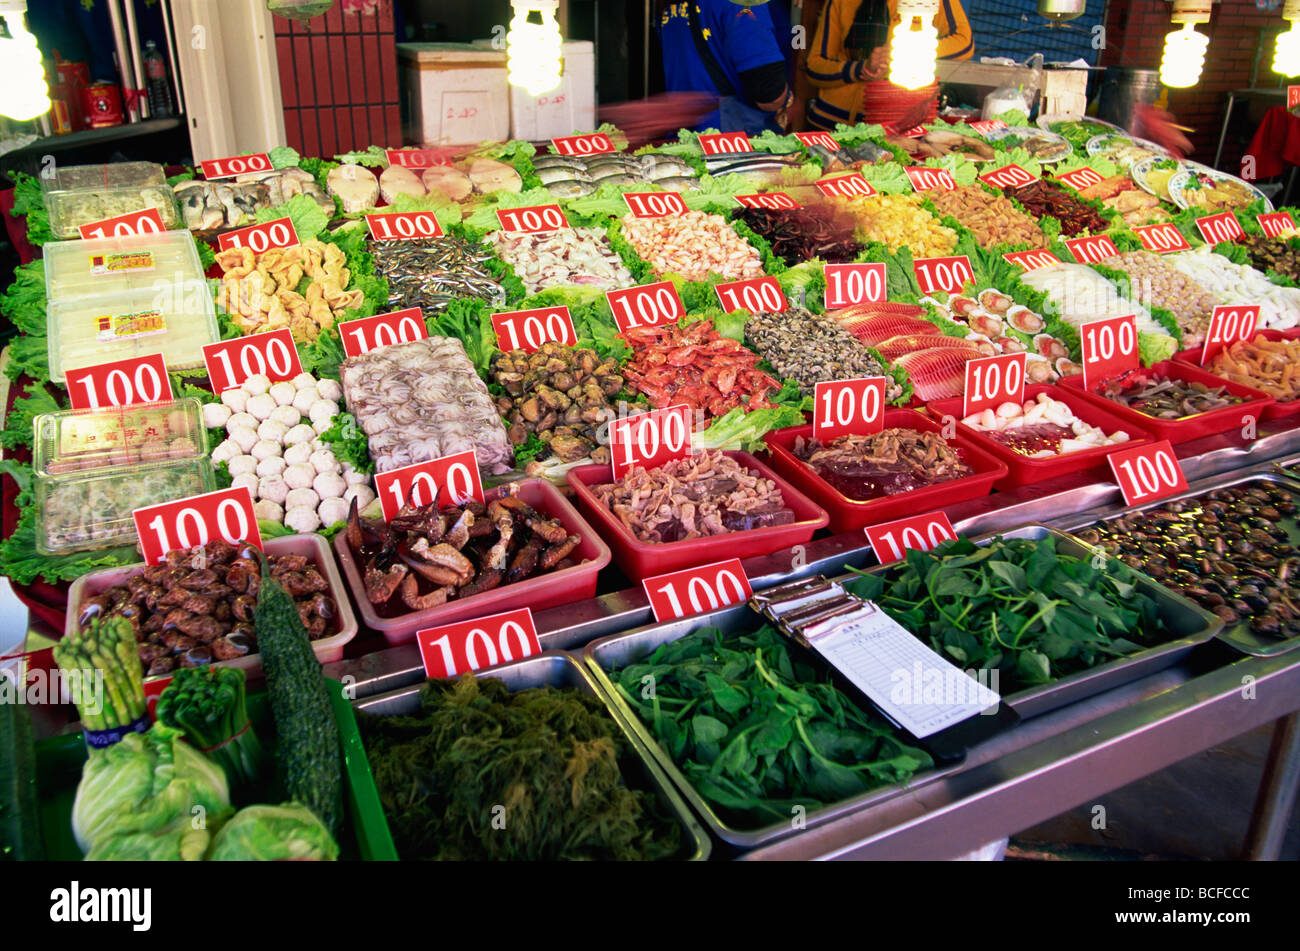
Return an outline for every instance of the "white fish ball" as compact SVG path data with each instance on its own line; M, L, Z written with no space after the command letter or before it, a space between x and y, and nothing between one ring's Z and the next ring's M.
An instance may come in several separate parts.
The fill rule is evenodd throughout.
M273 419L268 418L260 424L257 431L260 439L272 441L278 444L282 442L284 436L288 431L290 427Z
M228 406L234 413L239 413L244 411L249 394L241 388L235 388L220 393L220 399L222 404Z
M363 509L373 501L376 497L375 493L368 485L362 484L353 484L346 489L343 495L343 499L350 504L354 498L357 500L358 508Z
M246 379L242 385L242 389L251 395L257 395L266 394L269 390L271 386L271 382L266 374L254 374Z
M228 460L227 467L228 472L233 476L255 472L258 459L254 456L249 454L242 454L233 457Z
M211 460L214 465L223 462L227 462L235 456L242 453L241 448L232 440L228 438L213 449L210 455Z
M345 481L350 485L368 485L370 480L369 475L354 468L348 467L343 473Z
M291 401L293 406L302 413L306 414L314 402L320 398L315 385L297 390L294 399Z
M327 498L322 501L318 507L317 512L323 526L331 526L346 519L349 511L349 503L340 498Z
M332 420L327 418L321 418L316 420L313 420L311 424L314 430L318 435L322 434L332 426Z
M324 399L337 401L341 398L342 394L341 384L337 381L328 379L322 379L316 383L316 389L320 398Z
M291 508L286 511L284 519L285 526L296 532L305 533L314 531L320 527L320 521L314 508L301 506L296 508Z
M228 432L238 427L243 427L256 430L260 424L261 421L250 413L243 411L233 414L227 421L226 425Z
M284 458L289 465L308 463L313 451L312 445L306 442L301 442L287 447L284 452Z
M264 458L258 461L257 466L255 471L258 476L263 478L280 474L285 470L287 464L282 456L277 455Z
M284 479L290 488L306 488L311 486L317 474L312 466L308 463L301 463L288 466L284 473Z
M259 440L257 433L253 429L241 426L230 429L228 439L236 444L239 448L240 452L245 454L249 453Z
M278 406L272 413L269 419L282 424L287 427L292 427L301 422L301 413L291 405L285 406Z
M329 471L319 473L313 481L313 487L322 499L333 498L341 498L348 487L343 477L335 472Z
M269 395L273 397L277 405L282 406L292 404L296 395L297 390L292 383L285 381L274 383L269 391Z
M224 403L206 403L202 409L204 426L211 429L224 426L233 414L232 408Z
M260 479L258 487L258 496L263 499L267 499L282 504L290 489L282 475L273 475Z
M318 473L331 472L337 472L338 466L338 462L332 451L325 449L319 449L312 453L309 461Z
M290 509L305 506L315 509L322 500L313 488L293 488L288 492L285 502L286 509Z
M291 382L295 389L300 390L310 387L316 386L316 379L311 373L303 372L293 378Z
M279 457L282 453L282 449L278 441L267 439L260 439L251 450L251 454L255 459L260 460L272 457Z
M320 399L313 403L308 412L309 418L314 422L323 419L327 421L333 418L339 411L338 405L335 401L331 400Z
M247 404L247 411L260 421L267 420L278 405L273 397L269 394L262 394L250 398Z
M284 444L288 446L300 443L309 443L316 434L312 427L306 424L299 424L288 430L284 437Z
M260 520L264 520L283 524L284 511L283 507L278 503L267 499L260 499L254 505L254 516Z
M254 473L248 472L235 476L232 480L232 488L239 488L243 487L247 488L254 499L257 499L257 492L259 484L259 479Z

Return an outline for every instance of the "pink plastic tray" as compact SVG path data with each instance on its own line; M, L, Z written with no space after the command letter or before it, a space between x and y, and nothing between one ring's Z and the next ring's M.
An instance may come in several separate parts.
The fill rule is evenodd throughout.
M1283 402L1271 397L1273 402L1263 408L1261 418L1266 420L1293 416L1300 412L1300 398ZM1200 346L1178 352L1173 355L1173 361L1209 372L1207 368L1203 368L1200 363L1202 349ZM1257 332L1269 340L1294 339L1300 338L1300 328L1284 331L1262 329Z
M278 537L265 540L264 549L267 554L284 555L299 555L308 557L330 584L329 596L334 600L338 613L339 629L337 633L311 642L314 652L322 664L342 660L345 646L357 635L358 625L340 575L325 538L315 533ZM143 563L93 572L75 580L69 591L65 634L69 635L76 631L82 604L90 598L121 582L144 567ZM215 664L244 668L250 680L257 680L261 674L260 654L249 655ZM158 680L171 675L160 675L146 681Z
M570 533L578 535L581 541L571 556L583 560L580 564L424 610L391 616L382 615L366 596L360 567L342 531L334 538L334 547L345 578L366 626L381 633L390 645L410 643L420 630L456 621L489 615L523 607L536 611L593 597L596 591L598 573L611 561L610 549L555 486L539 478L518 482L518 496L539 512L558 519ZM485 499L490 502L503 494L504 486L485 492Z
M1078 391L1081 396L1144 428L1158 440L1167 439L1173 445L1243 427L1245 417L1259 418L1274 402L1273 398L1264 392L1218 377L1200 367L1168 359L1154 365L1149 369L1168 378L1190 382L1200 382L1212 387L1224 386L1230 395L1246 397L1248 401L1176 420L1160 420L1125 406L1084 388L1082 374L1058 380L1058 385Z
M830 530L839 533L943 507L988 494L994 482L1008 475L1008 466L967 438L959 436L948 441L975 470L974 475L868 501L851 499L830 485L807 464L794 454L793 445L798 437L811 438L813 429L811 424L768 433L764 438L773 468L828 512ZM884 418L885 429L904 428L922 432L942 433L942 425L910 409L887 409Z
M576 494L581 511L610 543L615 561L631 580L639 582L645 578L733 557L742 559L766 554L809 541L816 530L829 524L827 513L773 470L749 453L729 450L725 455L776 483L786 503L795 513L796 521L790 524L667 543L648 543L635 538L612 511L595 497L591 487L613 482L611 465L588 465L571 469L567 477Z
M961 423L962 399L956 398L938 401L928 404L929 413L939 419L950 414L957 418L958 433L967 437L1008 465L1009 475L995 483L995 489L1003 490L1046 480L1103 464L1106 456L1120 448L1129 448L1152 440L1146 428L1086 399L1080 391L1049 384L1032 384L1025 387L1025 402L1042 393L1067 404L1078 418L1091 425L1100 427L1109 435L1123 429L1131 437L1127 442L1040 459L1030 459L989 438L984 434Z

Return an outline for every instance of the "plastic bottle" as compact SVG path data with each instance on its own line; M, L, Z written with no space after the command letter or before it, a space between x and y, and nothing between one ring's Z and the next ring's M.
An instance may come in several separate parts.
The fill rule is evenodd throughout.
M153 41L148 41L145 45L143 59L149 108L151 118L164 118L173 116L175 112L166 60Z

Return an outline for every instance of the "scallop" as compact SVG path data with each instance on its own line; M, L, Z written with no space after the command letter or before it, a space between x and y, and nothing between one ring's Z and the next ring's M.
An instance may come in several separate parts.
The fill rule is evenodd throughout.
M1015 329L1028 334L1035 334L1041 331L1045 326L1045 321L1041 316L1029 308L1018 305L1009 309L1007 313L1007 320Z

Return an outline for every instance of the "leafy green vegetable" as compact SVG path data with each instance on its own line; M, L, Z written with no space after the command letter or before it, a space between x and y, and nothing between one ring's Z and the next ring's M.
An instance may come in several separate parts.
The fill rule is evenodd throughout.
M56 412L66 408L49 391L44 385L34 383L25 391L26 395L16 397L12 407L5 418L5 428L0 433L0 446L6 449L15 449L22 446L31 447L34 439L33 422L35 417L44 413Z
M373 472L373 463L368 452L368 438L351 414L344 412L334 416L329 427L321 435L322 442L326 443L339 461L349 463L358 471L368 473Z
M205 858L210 861L282 861L303 860L332 861L338 858L339 849L329 831L310 810L298 803L291 802L278 805L253 805L239 811L219 829Z
M241 668L208 666L200 668L183 668L177 671L158 699L155 717L158 722L182 731L187 741L210 756L224 768L228 781L236 787L253 785L260 779L265 763L263 748L248 719L245 706L245 674Z
M327 228L329 217L313 198L305 194L298 194L288 199L280 206L258 209L254 214L255 223L263 223L286 217L291 219L296 233L300 241L306 241L317 236Z
M0 297L0 314L7 318L20 333L9 345L9 362L5 371L12 380L24 374L38 381L49 380L45 284L43 262L39 259L15 268L13 281Z
M11 177L15 183L15 198L11 214L15 217L21 215L26 217L27 241L32 245L38 247L54 239L51 229L40 182L37 178L18 172L12 172Z
M281 169L300 165L301 155L294 149L287 146L279 146L272 149L267 153L274 169Z
M1009 109L995 115L990 118L1002 121L1008 126L1022 127L1030 125L1029 118L1027 114L1021 110L1015 109Z
M341 164L356 164L370 167L385 168L389 165L385 148L375 145L370 145L364 150L348 152L334 156L335 160Z
M186 181L190 181L195 179L195 172L193 168L187 167L186 170L166 178L166 184L171 187Z
M487 375L492 354L498 349L494 330L491 320L492 309L479 299L463 298L451 302L441 314L425 319L429 334L456 338L461 341L470 360L481 377Z
M752 452L766 448L763 438L769 431L802 425L804 421L803 412L796 406L785 405L767 409L756 409L747 411L741 407L735 407L722 416L714 419L707 429L693 437L693 445L700 449L741 450Z

